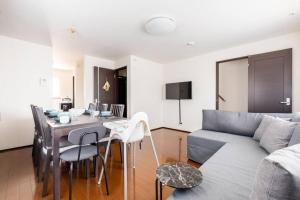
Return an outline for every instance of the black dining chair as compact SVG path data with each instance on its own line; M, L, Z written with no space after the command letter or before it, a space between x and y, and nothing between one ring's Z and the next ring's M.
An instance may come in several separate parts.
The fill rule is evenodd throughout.
M98 164L97 158L100 158L101 160L104 171L106 185L106 189L107 195L109 195L109 191L107 179L106 170L105 164L103 156L99 153L99 143L98 141L105 137L106 132L106 128L102 126L98 125L94 126L76 129L69 132L68 137L68 141L73 144L78 146L74 148L67 150L60 154L60 159L69 163L70 164L69 175L69 200L73 199L72 198L72 184L73 164L81 161L88 160L88 163L91 157L94 161L94 173L95 177L97 176Z

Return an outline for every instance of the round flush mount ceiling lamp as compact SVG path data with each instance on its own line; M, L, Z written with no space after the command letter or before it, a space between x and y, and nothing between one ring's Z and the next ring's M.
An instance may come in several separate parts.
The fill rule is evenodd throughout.
M176 29L176 22L174 18L167 16L157 16L149 19L145 24L145 29L147 33L155 35L161 35L166 34L172 32Z

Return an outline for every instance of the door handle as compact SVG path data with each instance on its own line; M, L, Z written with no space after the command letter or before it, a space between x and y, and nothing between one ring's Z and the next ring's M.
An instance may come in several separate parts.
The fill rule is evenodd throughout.
M290 98L286 98L286 101L280 102L282 104L286 104L286 106L290 106L291 104L291 99Z

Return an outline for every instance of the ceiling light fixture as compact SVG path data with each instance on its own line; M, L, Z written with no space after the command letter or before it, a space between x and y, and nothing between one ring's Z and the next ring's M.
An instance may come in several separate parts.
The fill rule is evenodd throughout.
M155 35L161 35L166 34L172 32L176 29L176 22L174 18L167 16L157 16L149 19L145 24L145 29L147 33Z

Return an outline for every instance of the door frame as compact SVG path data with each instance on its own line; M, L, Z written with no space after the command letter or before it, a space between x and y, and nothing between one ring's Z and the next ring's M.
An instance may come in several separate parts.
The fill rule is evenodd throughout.
M219 99L225 100L222 98L224 97L219 96L219 70L220 66L218 66L222 63L234 61L239 60L247 59L250 57L248 56L241 56L243 57L238 57L230 59L223 60L219 61L216 62L216 99L215 97L216 101L216 110L219 110Z

